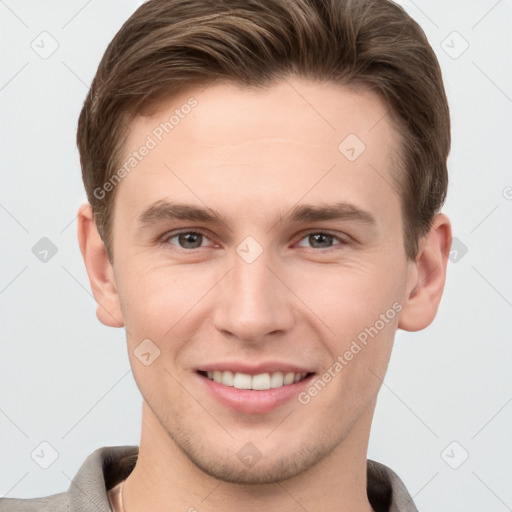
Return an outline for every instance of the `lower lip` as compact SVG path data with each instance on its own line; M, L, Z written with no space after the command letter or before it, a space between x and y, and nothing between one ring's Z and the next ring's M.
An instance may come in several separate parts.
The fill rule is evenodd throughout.
M209 379L199 373L198 376L211 394L221 403L239 412L251 414L260 414L272 411L295 397L307 386L314 374L310 375L298 382L277 388L273 388L266 390L255 390L239 389L221 384Z

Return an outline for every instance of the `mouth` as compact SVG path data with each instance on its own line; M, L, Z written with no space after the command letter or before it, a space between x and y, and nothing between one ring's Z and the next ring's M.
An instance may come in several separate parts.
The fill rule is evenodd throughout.
M225 407L237 413L255 415L268 413L281 407L294 402L299 393L310 383L315 373L296 370L305 370L301 368L279 368L279 364L271 365L262 365L257 368L242 368L252 373L241 372L233 368L228 370L220 368L206 368L195 371L206 394ZM270 370L264 373L263 369Z
M253 375L240 372L235 372L228 370L217 370L213 371L199 371L198 373L210 380L222 385L235 388L241 390L251 390L262 391L280 388L300 382L314 374L309 372L281 372L281 371L261 373Z

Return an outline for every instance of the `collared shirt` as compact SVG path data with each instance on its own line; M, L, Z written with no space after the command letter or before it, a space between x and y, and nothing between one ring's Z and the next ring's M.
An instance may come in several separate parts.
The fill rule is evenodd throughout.
M85 461L73 479L67 491L46 497L26 499L0 498L0 512L120 512L120 495L119 491L122 483L132 471L138 455L138 446L116 446L97 449ZM375 512L418 512L411 497L400 478L390 469L384 465L368 459L367 464L367 492L370 503Z

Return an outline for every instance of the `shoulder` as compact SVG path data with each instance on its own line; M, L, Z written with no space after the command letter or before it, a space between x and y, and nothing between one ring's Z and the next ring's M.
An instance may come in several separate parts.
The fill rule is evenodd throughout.
M65 512L69 509L69 503L67 493L63 492L45 497L25 499L7 498L0 498L0 512Z
M86 511L103 512L110 512L111 508L108 500L107 491L131 472L137 460L138 446L109 446L100 448L89 455L76 474L66 492L43 497L22 499L18 498L0 498L0 512L82 512Z
M413 500L400 477L392 470L384 464L368 459L367 462L367 484L368 496L373 507L377 511L383 510L391 512L418 512Z

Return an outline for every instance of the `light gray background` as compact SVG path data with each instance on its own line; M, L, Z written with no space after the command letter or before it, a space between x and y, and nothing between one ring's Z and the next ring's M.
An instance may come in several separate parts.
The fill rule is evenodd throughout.
M0 308L2 319L0 422L0 496L31 497L64 491L86 457L96 448L107 445L139 444L141 399L130 370L122 329L106 328L96 320L95 306L76 238L76 210L85 199L75 141L77 117L101 56L116 32L141 1L89 1L47 2L0 0L1 65L0 69L1 155L0 221L2 228L2 264L0 268ZM447 283L437 318L430 327L419 333L398 332L395 347L376 411L368 456L388 465L400 475L421 511L503 511L512 508L512 461L511 310L512 188L511 159L512 109L511 52L512 1L404 1L400 2L424 29L440 61L451 108L453 144L449 161L450 177L449 196L443 211L451 218L458 251L449 263ZM46 30L58 43L57 51L44 60L31 48ZM40 238L48 237L59 251L44 264L31 251ZM52 450L39 444L45 440L60 454L47 470L37 464L51 463ZM31 458L34 451L45 456Z

